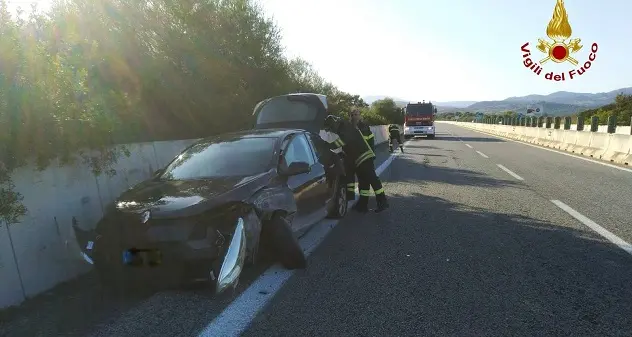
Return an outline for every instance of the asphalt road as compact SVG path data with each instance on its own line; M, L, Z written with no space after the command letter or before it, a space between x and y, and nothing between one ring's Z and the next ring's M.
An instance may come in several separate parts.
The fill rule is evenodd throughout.
M631 336L632 330L632 256L604 238L552 202L557 199L623 238L628 238L632 222L624 220L632 202L624 199L632 190L632 173L618 170L492 137L454 126L441 124L435 140L420 139L410 142L405 155L394 160L384 177L392 208L387 214L348 217L340 223L310 257L310 268L296 274L258 316L243 336L619 336Z
M0 336L14 337L87 336L129 337L146 336L195 336L271 265L264 263L258 266L245 270L236 293L223 295L213 298L208 289L188 289L184 291L169 291L157 293L131 294L119 296L104 292L95 275L91 273L57 287L51 291L28 301L19 307L0 312ZM376 165L385 161L389 156L386 144L378 145Z
M632 331L632 256L568 213L569 207L591 220L593 228L601 228L628 242L632 242L632 221L624 221L632 203L624 198L632 189L632 172L623 171L441 123L436 140L418 139L408 143L405 154L395 158L382 176L391 204L391 210L380 214L351 214L340 222L310 255L308 269L295 272L251 324L243 336L629 336ZM101 292L89 275L0 318L0 336L195 336L227 307L235 297L210 298L205 291L167 292L117 299ZM267 266L250 269L238 292L244 291ZM550 200L557 200L567 206L566 210L555 204ZM378 164L387 157L382 150Z

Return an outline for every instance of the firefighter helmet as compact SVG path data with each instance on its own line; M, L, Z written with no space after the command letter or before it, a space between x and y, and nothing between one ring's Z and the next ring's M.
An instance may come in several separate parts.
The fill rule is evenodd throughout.
M338 129L339 124L340 126L341 120L339 117L333 115L329 115L325 118L324 125L324 129L329 132L333 132Z

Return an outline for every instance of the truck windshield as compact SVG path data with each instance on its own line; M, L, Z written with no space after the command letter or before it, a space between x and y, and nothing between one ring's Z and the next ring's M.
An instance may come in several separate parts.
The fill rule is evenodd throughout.
M406 114L415 116L422 115L432 115L434 111L434 108L432 104L428 103L423 103L419 104L411 104L407 105L406 110Z

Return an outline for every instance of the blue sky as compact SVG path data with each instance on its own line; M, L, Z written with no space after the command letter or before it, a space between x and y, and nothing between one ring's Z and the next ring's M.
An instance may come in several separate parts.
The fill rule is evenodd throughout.
M393 0L389 1L365 0L259 0L266 11L272 15L283 30L284 40L288 55L299 55L312 63L323 76L344 90L363 95L390 95L404 99L441 101L456 100L492 100L535 93L545 94L557 91L602 92L632 86L631 42L632 28L629 17L632 12L632 1L608 0L601 3L584 0L566 0L565 5L573 31L573 37L580 37L584 47L573 56L581 63L587 61L591 43L598 42L597 58L589 70L579 78L562 82L548 81L526 69L522 63L521 45L528 41L540 60L543 56L534 48L538 38L546 38L546 27L553 13L556 0L511 1L493 0ZM574 68L569 63L555 64L548 62L544 71L564 72Z
M405 99L438 101L459 100L493 100L536 93L545 94L557 91L600 92L632 86L632 27L629 16L632 11L632 1L607 0L602 3L584 0L567 0L565 4L574 36L582 39L583 49L573 56L581 63L588 59L591 42L599 43L597 58L591 68L581 77L563 82L546 81L542 75L537 76L523 66L520 46L529 41L538 61L544 56L534 49L538 38L546 38L546 27L552 15L556 0L511 1L495 0L393 0L389 1L367 0L258 0L266 12L273 17L282 31L287 54L291 56L300 56L312 63L322 76L346 91L363 95L389 95ZM573 69L573 65L548 62L543 69L559 73ZM35 0L8 0L23 5ZM49 0L39 0L45 6Z

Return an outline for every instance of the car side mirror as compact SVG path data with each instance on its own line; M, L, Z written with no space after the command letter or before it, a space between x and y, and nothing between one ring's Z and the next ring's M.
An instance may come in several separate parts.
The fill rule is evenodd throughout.
M308 173L312 170L311 169L310 165L306 162L294 162L290 164L288 168L283 170L282 174L286 176L293 176L301 174Z

